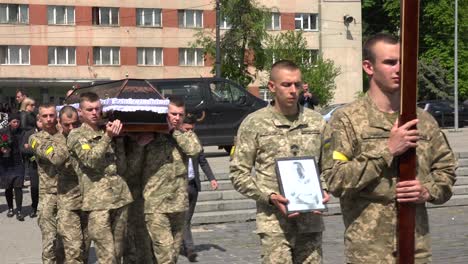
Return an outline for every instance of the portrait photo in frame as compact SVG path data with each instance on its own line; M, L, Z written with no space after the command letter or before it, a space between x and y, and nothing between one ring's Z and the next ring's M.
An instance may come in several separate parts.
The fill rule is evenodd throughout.
M315 157L309 156L305 157L293 157L276 159L276 171L281 194L290 201L287 205L287 213L317 211L326 211L327 207L323 202L323 192L320 180L320 175Z

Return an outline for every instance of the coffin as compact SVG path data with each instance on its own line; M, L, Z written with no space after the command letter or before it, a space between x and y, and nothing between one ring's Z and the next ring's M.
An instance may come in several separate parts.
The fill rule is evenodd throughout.
M78 109L80 95L87 92L94 92L100 97L103 108L103 118L110 121L117 119L121 120L123 124L123 132L166 132L168 128L166 120L167 110L169 100L164 98L156 88L147 81L142 79L123 79L123 80L103 82L101 81L88 86L75 89L65 100L64 105L71 105ZM58 109L64 106L59 106Z

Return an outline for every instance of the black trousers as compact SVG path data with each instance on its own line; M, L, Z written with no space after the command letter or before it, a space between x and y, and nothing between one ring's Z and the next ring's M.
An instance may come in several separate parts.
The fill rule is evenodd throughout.
M186 219L183 238L183 245L185 250L193 250L194 245L193 240L191 229L191 220L194 213L195 208L197 201L198 195L198 191L194 180L190 180L188 185L187 192L188 190L189 204L189 208L186 214Z

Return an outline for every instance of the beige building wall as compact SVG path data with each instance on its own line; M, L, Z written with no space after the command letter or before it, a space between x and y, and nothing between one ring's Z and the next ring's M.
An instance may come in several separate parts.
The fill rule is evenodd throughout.
M332 59L337 66L341 68L342 73L336 80L337 87L334 102L348 102L354 99L357 92L362 90L362 72L360 67L361 55L361 5L359 1L297 0L293 1L279 0L260 0L259 3L281 13L319 13L319 30L304 33L310 49L316 49L322 51L325 58ZM28 25L12 24L5 24L0 27L0 45L61 46L91 47L96 46L143 47L158 47L172 49L174 53L177 48L189 47L194 40L193 36L196 30L177 27L177 21L165 21L163 15L162 28L148 28L122 25L118 26L95 26L91 25L63 26L52 26L34 23ZM120 79L128 77L133 78L174 78L211 76L212 61L203 66L178 66L173 63L169 66L139 66L134 63L122 64L123 55L121 50L121 65L113 66L105 66L93 65L93 61L72 66L53 66L45 64L17 65L0 65L0 78L27 78L67 80ZM40 5L69 5L132 8L136 7L159 8L175 12L179 9L192 9L205 10L204 22L213 18L214 1L210 0L158 0L138 0L134 1L126 0L118 1L112 0L78 1L52 0L14 0L1 3ZM352 16L356 19L346 27L343 21L343 17L346 13ZM260 86L266 84L265 78L267 74L263 73L253 86ZM30 11L29 17L31 22L33 15ZM214 31L213 27L204 30ZM279 31L271 31L272 35ZM47 53L40 55L47 57ZM171 56L164 53L163 56ZM206 16L207 12L211 17Z

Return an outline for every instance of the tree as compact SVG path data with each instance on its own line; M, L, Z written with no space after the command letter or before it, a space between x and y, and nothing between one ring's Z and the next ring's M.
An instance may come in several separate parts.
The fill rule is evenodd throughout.
M221 39L220 44L221 53L222 57L221 64L222 77L230 79L237 82L245 87L256 78L256 72L249 72L249 65L253 66L256 70L260 71L264 69L265 61L265 55L262 43L267 34L265 27L265 22L270 13L267 9L257 4L256 1L248 0L220 0L221 8L221 16L230 24L230 29L225 32ZM204 47L205 53L214 58L215 56L215 41L212 32L200 31L196 35L196 40L193 46Z
M271 35L267 36L265 49L266 61L265 68L270 68L273 62L283 59L287 59L293 61L300 67L302 74L302 78L304 82L309 84L309 90L319 99L320 105L327 105L333 98L336 87L334 80L341 72L339 68L337 68L332 60L324 60L322 54L316 54L307 49L307 41L303 36L301 31L286 31L275 36Z
M419 52L420 58L426 62L437 60L444 71L432 71L442 75L437 77L437 79L446 79L448 83L453 83L454 79L454 0L426 0L421 2L420 23L420 35ZM363 0L362 6L363 22L363 34L365 38L378 32L386 32L397 34L399 30L400 22L400 0ZM458 78L460 99L468 98L468 1L459 0L459 19L458 23L459 27L459 78ZM428 82L420 82L422 86ZM428 87L428 89L433 89L438 87ZM419 89L425 89L423 86Z
M453 100L453 84L447 80L447 71L441 67L438 60L428 61L422 58L419 62L418 83L419 88L418 93L418 97L420 100L439 99L449 100Z

